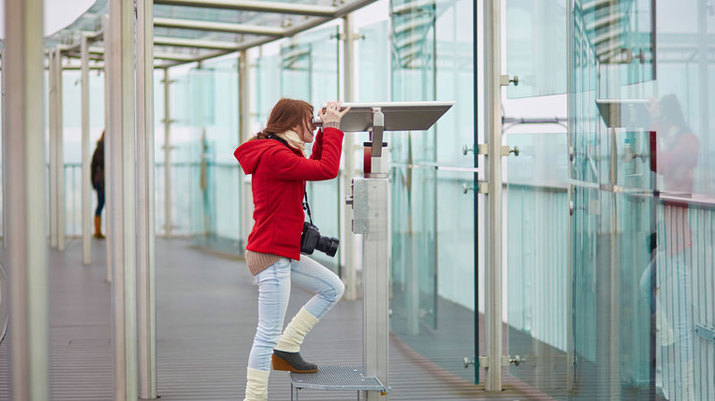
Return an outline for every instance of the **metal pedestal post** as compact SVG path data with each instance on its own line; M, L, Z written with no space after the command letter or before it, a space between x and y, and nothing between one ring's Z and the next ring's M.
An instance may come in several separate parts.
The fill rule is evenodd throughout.
M390 276L389 203L388 160L383 155L383 131L427 130L452 106L453 102L395 102L391 103L344 104L352 109L341 121L340 129L346 132L361 132L370 131L370 142L365 143L364 176L352 179L352 196L346 202L353 207L352 233L363 234L363 368L322 366L316 374L291 374L292 390L309 389L327 391L358 391L358 398L362 394L367 401L386 401L389 391L389 280Z
M382 156L384 116L378 107L373 112L373 123L370 146L365 149L369 156L364 159L371 164L364 166L365 178L354 178L353 183L354 196L353 203L354 210L353 233L363 234L363 369L366 375L377 378L384 386L388 387L389 331L389 318L388 314L389 304L389 260L388 237L389 233L387 161ZM385 392L365 391L365 400L370 401L387 398Z

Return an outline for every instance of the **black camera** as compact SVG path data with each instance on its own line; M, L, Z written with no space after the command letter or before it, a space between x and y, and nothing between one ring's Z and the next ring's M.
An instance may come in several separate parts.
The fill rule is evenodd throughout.
M336 254L339 244L339 240L333 237L321 236L318 228L314 225L308 222L304 222L301 238L301 253L309 255L316 249L332 257Z

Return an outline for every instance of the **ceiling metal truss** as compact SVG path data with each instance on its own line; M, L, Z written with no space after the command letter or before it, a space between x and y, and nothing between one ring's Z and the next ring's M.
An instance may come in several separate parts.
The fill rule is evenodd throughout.
M377 0L315 0L315 4L246 0L154 0L155 11L154 24L155 31L154 44L154 58L159 61L156 66L165 67L200 61L262 45L278 39L290 37L334 19L340 18ZM60 48L66 57L79 58L79 36L87 36L94 45L90 50L93 59L103 59L102 32L77 32L74 24L52 36L55 46ZM98 0L91 10L92 14L80 16L84 21L102 14L102 4L107 0Z

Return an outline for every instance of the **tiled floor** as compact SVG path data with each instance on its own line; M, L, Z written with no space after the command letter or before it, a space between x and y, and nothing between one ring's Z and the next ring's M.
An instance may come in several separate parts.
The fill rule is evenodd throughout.
M214 256L194 249L188 241L159 239L156 246L158 390L163 400L242 400L245 383L246 362L257 318L256 287L243 262ZM104 242L93 241L93 265L81 265L81 241L70 240L64 253L50 251L51 346L51 379L54 400L112 400L111 287L104 280ZM525 389L513 380L505 383L507 390L499 394L486 394L481 386L476 386L421 357L396 338L391 338L390 369L391 400L468 400L499 399L510 400L549 399ZM360 366L362 356L361 301L341 301L307 337L302 351L306 357L319 364ZM284 372L273 372L269 386L269 400L290 400L289 376ZM9 354L7 342L0 345L0 400L8 399ZM355 393L332 393L304 390L300 400L348 400L357 398ZM288 312L288 319L308 299L309 294L294 288Z

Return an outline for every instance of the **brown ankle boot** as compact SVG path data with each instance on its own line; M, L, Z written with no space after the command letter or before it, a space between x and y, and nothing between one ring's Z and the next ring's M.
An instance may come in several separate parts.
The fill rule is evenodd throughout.
M105 237L101 232L101 216L95 216L94 220L95 232L94 237L100 239L105 239Z

